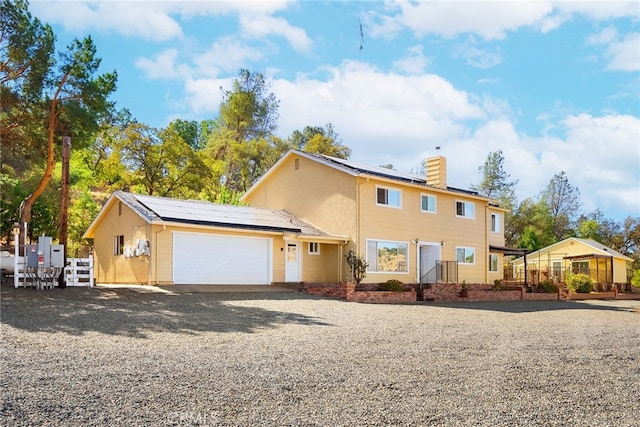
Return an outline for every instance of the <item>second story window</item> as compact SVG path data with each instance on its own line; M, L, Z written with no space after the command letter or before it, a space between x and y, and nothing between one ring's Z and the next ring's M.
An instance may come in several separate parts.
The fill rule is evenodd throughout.
M456 201L456 214L458 217L462 217L471 219L475 218L475 204L471 202L466 202Z
M436 197L432 195L422 194L421 197L421 212L435 213L436 211Z
M501 230L501 215L499 214L491 214L491 232L495 233L499 233Z
M402 204L402 195L401 190L384 187L376 187L376 204L378 205L392 207L397 208L401 208Z

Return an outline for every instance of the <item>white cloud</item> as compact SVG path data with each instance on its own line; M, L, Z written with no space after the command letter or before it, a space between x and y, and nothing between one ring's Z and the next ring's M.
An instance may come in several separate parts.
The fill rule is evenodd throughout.
M83 33L96 30L100 32L116 32L128 37L140 37L144 39L156 41L164 41L175 38L180 38L183 34L180 26L167 12L161 3L137 2L75 2L71 3L49 2L33 2L31 6L33 13L43 21L62 24L67 31Z
M493 53L477 47L477 42L474 37L470 36L462 43L457 43L453 48L452 56L466 59L466 63L475 67L483 69L488 69L494 67L502 62L502 55L498 53Z
M406 55L400 59L393 62L393 70L410 74L420 74L424 72L429 64L429 59L423 55L423 47L420 45L410 47L406 51Z
M474 33L487 40L504 38L507 31L515 30L523 26L534 25L541 22L553 9L551 3L542 1L532 2L411 2L405 0L399 0L389 3L394 6L394 11L401 11L397 15L384 17L381 24L386 28L407 27L420 36L431 33L450 38L463 33ZM380 33L376 29L373 34Z
M247 64L262 59L264 55L260 49L248 45L233 37L224 37L214 42L204 53L194 57L193 61L197 68L197 75L200 77L216 77L220 71L236 72L241 68L246 68Z
M614 42L618 37L618 33L615 27L610 26L603 29L598 33L592 34L586 38L587 44L593 45L608 44Z
M631 72L640 71L640 33L634 33L628 35L622 40L613 43L607 48L606 56L609 60L607 67L608 70L623 71L629 71Z
M297 52L306 52L311 48L312 42L303 29L290 25L285 19L262 15L245 16L240 17L240 23L243 35L247 37L259 39L266 36L273 35L282 36Z
M176 49L167 49L158 54L153 59L145 58L140 58L135 61L135 67L144 71L146 76L151 79L172 79L190 74L187 66L178 66L176 63L179 53Z

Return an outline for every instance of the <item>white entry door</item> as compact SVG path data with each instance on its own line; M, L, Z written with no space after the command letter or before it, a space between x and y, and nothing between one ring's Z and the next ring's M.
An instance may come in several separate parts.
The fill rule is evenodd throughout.
M423 244L419 246L419 271L420 273L419 282L427 282L434 283L437 279L437 273L434 269L436 263L440 258L440 245L428 244Z
M300 254L299 245L296 243L292 243L288 242L286 245L286 256L285 279L286 282L300 282Z

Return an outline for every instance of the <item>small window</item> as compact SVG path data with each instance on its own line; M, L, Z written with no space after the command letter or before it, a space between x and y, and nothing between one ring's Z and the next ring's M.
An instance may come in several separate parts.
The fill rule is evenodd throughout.
M489 257L489 271L492 272L498 272L498 255L494 254L490 254Z
M294 169L297 170L299 169L299 160L297 157L294 161Z
M491 232L496 233L500 233L501 231L501 215L499 214L491 214Z
M456 259L458 263L463 264L475 264L475 248L465 247L456 247Z
M122 202L119 202L118 205L118 215L122 215Z
M471 219L475 218L475 204L471 202L464 202L456 201L456 214L458 217L462 217Z
M124 251L124 236L122 235L116 235L118 236L114 236L114 255L122 255Z
M408 243L398 242L367 240L367 253L366 257L368 266L366 271L373 272L397 272L408 273Z
M422 194L421 197L421 212L435 213L436 211L436 197L432 195Z
M400 190L382 187L376 187L376 204L378 205L399 208L401 208L402 202L402 194Z
M319 255L320 253L320 247L318 242L309 242L308 251L309 254L312 255Z

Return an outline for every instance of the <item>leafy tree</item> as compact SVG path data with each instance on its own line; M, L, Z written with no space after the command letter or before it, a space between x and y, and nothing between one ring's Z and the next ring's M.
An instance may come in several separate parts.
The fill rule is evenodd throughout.
M81 256L85 255L82 251L83 241L82 236L97 215L100 209L100 205L96 202L90 192L86 189L80 192L76 192L75 196L69 208L69 242L68 253L77 256Z
M490 152L487 157L484 164L478 168L478 172L481 174L482 178L479 184L470 187L481 195L491 199L497 200L502 208L506 209L505 218L505 241L510 246L515 243L514 234L518 234L513 229L514 217L517 201L515 193L515 188L518 181L511 181L510 176L504 169L504 164L505 158L502 149L494 152ZM519 246L522 247L530 247L528 246ZM530 241L527 245L531 245Z
M133 123L126 128L117 142L118 154L126 171L125 180L129 186L145 194L169 197L189 197L198 193L201 179L206 176L207 170L200 158L194 153L192 149L172 127L159 131L139 123Z
M45 161L42 176L31 193L25 198L21 206L20 222L30 222L35 202L45 191L52 177L56 160L55 144L65 135L72 136L77 145L85 144L96 129L100 118L110 112L112 105L107 98L115 89L117 76L115 72L96 75L101 61L96 56L96 49L90 37L80 40L76 39L55 60L53 45L55 38L51 29L29 14L27 1L3 1L2 6L2 21L0 61L2 65L2 100L9 100L2 116L2 134L23 147L33 146L35 152L45 152ZM39 133L47 136L44 140L38 137Z
M559 241L572 235L573 231L573 221L579 214L581 206L580 192L578 188L571 185L565 172L563 171L551 179L545 190L541 193L540 198L541 202L547 206L552 219L552 232L556 240Z
M271 165L266 159L271 159L270 151L276 146L274 132L277 127L277 123L279 102L273 93L269 92L270 86L262 74L249 72L243 69L233 83L232 90L224 92L218 117L212 129L207 129L207 144L204 151L210 159L206 161L212 171L214 179L210 184L214 186L208 192L216 194L223 185L232 192L246 191L253 182Z
M504 163L505 159L502 150L489 153L484 164L477 169L482 176L481 182L477 185L472 185L471 189L478 192L481 195L488 198L503 201L510 205L514 205L515 195L515 187L518 181L509 181L510 175L505 172L504 167Z
M344 145L336 132L332 124L328 123L325 127L313 126L306 126L302 131L294 130L289 138L291 145L295 148L304 152L321 154L342 159L348 159L351 154L351 149Z
M551 226L552 220L545 204L528 197L521 203L510 217L508 222L505 222L505 239L508 246L520 247L535 250L556 242L551 231ZM535 240L532 236L535 235Z

